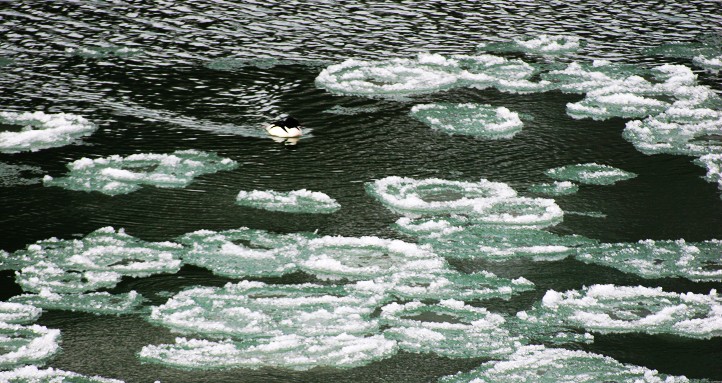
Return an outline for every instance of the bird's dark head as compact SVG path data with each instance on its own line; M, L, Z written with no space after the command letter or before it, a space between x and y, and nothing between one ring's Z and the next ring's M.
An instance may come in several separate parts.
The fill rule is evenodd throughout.
M287 116L284 122L284 125L288 128L300 127L301 125L301 123L293 117L291 116Z

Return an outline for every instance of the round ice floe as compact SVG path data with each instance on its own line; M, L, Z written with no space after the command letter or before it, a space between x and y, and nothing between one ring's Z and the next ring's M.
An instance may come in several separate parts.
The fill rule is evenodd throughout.
M474 223L481 224L504 226L541 227L554 226L563 220L563 212L553 199L539 198L518 197L516 198L507 198L479 200L475 206L471 216Z
M202 230L187 234L178 239L182 244L189 246L182 256L185 263L209 269L218 275L235 278L250 276L264 277L271 276L278 276L297 270L295 248L317 236L310 234L274 234L260 230L242 228L218 232Z
M237 284L228 284L222 288L195 288L179 293L164 304L152 309L150 320L176 331L191 334L198 334L218 338L264 338L292 334L303 336L333 336L346 333L362 335L376 332L378 324L371 316L380 298L373 294L336 286L323 286L312 284L288 285L267 285L263 283L243 281Z
M608 285L594 285L587 288L560 293L553 290L548 290L541 302L528 311L517 313L517 316L525 326L533 332L540 329L548 334L564 329L575 328L598 333L628 333L671 334L686 337L704 339L722 336L722 299L714 289L707 295L700 294L664 292L661 288L631 287Z
M17 281L27 291L39 292L44 288L56 293L78 293L103 288L109 288L115 286L122 276L142 277L162 273L176 273L181 265L178 254L182 249L181 245L168 242L146 242L126 234L123 229L116 230L110 226L96 230L80 240L60 240L55 238L39 241L6 257L0 256L1 268L20 270L16 277Z
M21 131L0 131L0 152L7 153L14 153L28 151L35 151L48 148L64 146L74 142L81 137L92 134L98 127L81 116L66 113L50 114L38 111L21 113L9 112L0 112L0 124L24 125Z
M513 59L509 60L501 57L489 55L478 55L474 56L452 56L458 62L463 71L459 73L459 85L482 89L492 87L504 92L519 93L524 93L539 92L548 90L551 83L547 81L533 82L529 80L537 70L534 66L519 59Z
M440 104L423 104L414 106L411 110L411 115L434 128L450 134L456 134L476 136L494 139L511 138L522 129L523 124L517 113L511 111L504 107L495 108L489 105L473 104L452 104L444 103Z
M416 353L432 353L451 358L502 357L512 353L519 345L519 338L512 337L504 327L505 321L501 315L491 313L485 309L470 306L459 300L446 300L434 305L428 305L415 301L404 304L392 303L383 307L380 315L381 324L390 327L384 331L384 337L398 341L399 349Z
M458 299L465 301L475 301L493 299L509 299L516 294L534 289L534 284L528 280L522 277L513 280L499 277L492 273L485 271L468 274L461 273L451 270L439 272L419 272L415 273L403 272L371 280L360 281L353 285L354 289L388 297L387 299L420 300Z
M42 309L33 305L8 302L0 302L0 323L15 324L25 324L33 322L39 318L42 313Z
M606 165L602 165L594 163L586 163L582 164L568 165L547 170L546 175L554 179L564 181L575 181L583 184L604 185L610 185L620 181L630 179L636 177L636 174Z
M520 348L506 360L488 362L471 371L441 378L438 383L487 383L569 382L584 383L613 382L626 383L676 383L689 382L688 378L663 375L654 370L638 366L623 364L609 357L577 350L570 350L555 348L546 348L540 345L531 345Z
M126 194L137 190L144 185L150 185L163 188L182 188L191 183L195 177L224 170L231 170L237 167L239 163L227 158L222 158L214 153L209 153L193 150L185 150L167 154L135 154L124 157L114 155L109 157L93 159L83 158L67 164L69 172L66 177L56 178L46 175L43 181L46 186L57 186L72 190L87 191L96 191L110 195Z
M579 190L579 186L569 181L555 181L551 183L544 183L532 185L528 190L532 192L553 196L560 196L574 194Z
M144 298L135 291L119 294L112 294L105 292L100 292L84 294L67 294L61 295L44 290L37 294L24 294L12 297L9 301L28 304L45 309L52 310L62 310L78 312L85 312L97 314L112 314L116 315L133 313L141 304Z
M396 342L387 339L380 335L362 337L346 334L331 336L306 337L293 334L244 342L222 341L214 341L180 338L176 338L175 344L145 346L139 354L141 360L170 366L197 369L228 368L245 368L256 369L266 367L274 367L295 370L306 370L316 367L349 368L361 366L393 356L397 351Z
M322 70L316 79L316 85L335 93L371 96L405 96L433 92L449 88L455 85L458 77L451 71L457 71L456 62L437 55L421 54L415 59L395 59L377 62L370 62L352 59L347 60L340 64L332 65Z
M111 379L95 376L90 377L75 373L51 368L42 370L35 366L24 366L8 371L0 371L0 381L16 383L39 383L43 382L62 383L124 383L121 380Z
M668 103L654 98L627 92L622 93L596 94L587 94L586 98L579 102L567 104L567 114L575 119L590 118L597 120L605 120L613 117L630 118L639 118L657 114L662 112L671 105Z
M508 198L516 196L516 192L505 183L491 182L484 179L477 182L454 181L434 178L420 180L404 177L390 176L373 182L366 185L366 191L391 209L402 213L419 214L430 214L469 213L473 211L475 206L481 204L486 207L489 203L491 198Z
M382 239L377 237L323 237L309 241L306 245L299 248L299 264L300 269L319 278L335 280L340 279L358 280L371 279L394 274L400 272L428 272L441 271L447 268L445 261L432 252L428 246L422 246L397 240Z
M271 190L266 190L240 191L236 198L236 203L240 205L254 207L274 211L278 211L294 213L331 213L337 211L340 207L338 202L324 193L302 189L288 192L279 192Z
M600 264L616 268L624 272L636 274L646 278L684 277L694 281L722 281L722 242L718 240L713 240L696 243L688 243L684 240L670 241L645 240L634 243L603 244L596 246L590 246L579 252L577 258L585 262Z
M35 364L42 363L51 357L59 351L60 331L37 325L26 326L4 323L0 322L0 369L8 369L27 364Z

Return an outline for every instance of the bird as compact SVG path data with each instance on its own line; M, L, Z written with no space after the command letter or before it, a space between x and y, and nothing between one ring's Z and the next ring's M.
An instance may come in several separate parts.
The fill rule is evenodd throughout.
M276 121L266 126L265 128L268 134L273 136L280 137L298 137L302 135L302 127L300 122L291 116L288 116L283 120Z

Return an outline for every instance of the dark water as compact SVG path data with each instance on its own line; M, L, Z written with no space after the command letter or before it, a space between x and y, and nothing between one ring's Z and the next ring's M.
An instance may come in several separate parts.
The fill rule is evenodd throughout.
M719 1L659 2L496 2L475 4L447 1L419 2L345 2L323 5L312 2L117 2L0 2L0 110L62 112L82 115L99 125L99 130L77 144L34 152L0 154L0 163L41 168L44 174L61 175L67 162L80 158L139 153L167 153L184 148L211 151L239 162L239 169L203 176L184 189L147 188L117 197L45 187L39 182L0 183L0 248L10 252L47 237L74 238L110 224L144 240L167 240L198 229L225 230L244 226L284 233L318 230L319 234L400 238L390 226L398 217L365 193L363 183L388 176L502 181L519 190L548 180L543 171L556 166L589 162L603 163L638 174L637 178L609 187L583 187L577 194L555 198L566 212L603 212L604 218L570 214L552 230L610 242L682 238L691 242L722 237L722 200L716 185L701 178L705 171L684 156L642 154L620 136L626 120L575 120L566 115L566 104L583 98L556 91L522 95L493 90L458 89L398 100L333 95L315 86L314 80L323 67L350 58L375 59L412 56L419 52L472 55L479 43L501 41L524 35L569 34L583 38L588 45L559 61L607 59L646 67L671 62L692 66L689 60L643 55L643 49L665 43L689 42L722 29L722 5ZM118 317L46 311L38 323L62 330L62 353L47 364L52 367L135 382L277 382L423 382L478 366L481 360L454 360L428 355L403 354L352 370L316 369L305 373L274 369L197 372L140 364L135 355L144 345L172 342L174 335L136 315ZM695 283L684 280L648 280L570 259L558 262L456 263L460 271L488 270L505 277L527 277L538 289L507 302L487 303L488 308L502 312L526 309L548 289L562 291L597 283L661 286L670 291L706 293L721 283ZM708 341L631 334L600 337L585 349L671 374L722 380L722 344L718 338ZM432 131L407 114L414 104L429 102L472 102L504 106L523 115L524 129L511 140L490 141ZM333 215L291 214L261 211L232 204L238 190L292 190L302 188L323 191L343 206ZM156 292L229 282L202 269L187 267L177 274L125 280L114 292L137 290L157 305L165 301ZM295 146L286 146L265 137L259 126L282 114L293 114L313 130ZM0 293L3 299L21 293L8 272L2 274ZM720 92L721 75L696 69L700 82ZM112 46L139 50L127 55L97 50L84 55L72 50ZM360 109L354 116L328 113L335 106ZM309 277L293 276L279 281L289 284Z

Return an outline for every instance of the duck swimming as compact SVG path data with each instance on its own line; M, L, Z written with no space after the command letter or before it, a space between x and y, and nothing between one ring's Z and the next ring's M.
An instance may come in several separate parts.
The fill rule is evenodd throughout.
M298 137L302 135L302 127L299 121L289 115L285 120L281 120L274 122L270 124L265 128L268 134L273 136L280 137Z

